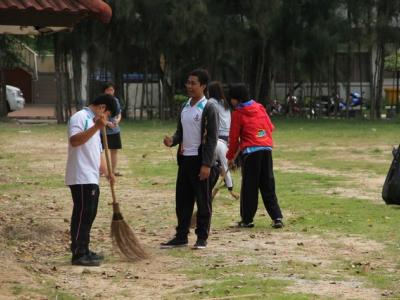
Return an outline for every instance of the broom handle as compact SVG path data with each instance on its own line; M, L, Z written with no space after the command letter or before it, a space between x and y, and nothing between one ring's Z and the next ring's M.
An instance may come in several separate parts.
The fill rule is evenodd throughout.
M109 173L110 175L112 171L111 164L109 156L109 150L108 145L106 132L106 128L104 126L102 129L102 136L105 153L107 168L108 175ZM110 180L110 185L112 197L113 202L111 203L115 204L117 203L115 194L114 185L113 185Z

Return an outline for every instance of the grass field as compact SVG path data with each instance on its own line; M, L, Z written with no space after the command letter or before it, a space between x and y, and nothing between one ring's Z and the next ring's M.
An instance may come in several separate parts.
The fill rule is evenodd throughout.
M278 197L284 216L285 227L280 230L272 229L261 200L253 229L240 230L232 226L239 220L239 203L223 189L215 199L209 247L203 251L194 251L190 249L160 250L159 243L172 237L176 223L174 201L176 166L175 149L168 149L161 144L164 135L173 133L175 124L171 122L122 122L123 149L120 153L120 176L116 187L123 214L152 256L149 260L132 263L124 262L112 249L108 231L111 219L110 194L107 183L101 179L101 202L92 233L93 248L106 255L105 263L97 268L72 267L69 262L69 221L72 205L69 191L63 184L67 142L65 125L20 125L9 122L0 123L0 223L0 259L4 266L0 270L0 299L400 299L400 234L398 223L400 212L397 206L386 206L381 198L382 185L391 161L392 146L400 142L399 122L393 121L368 122L364 121L324 120L315 121L278 119L273 120L277 128L274 134L275 146L273 154ZM240 174L234 173L235 191L240 190ZM195 238L193 232L188 239L194 244Z

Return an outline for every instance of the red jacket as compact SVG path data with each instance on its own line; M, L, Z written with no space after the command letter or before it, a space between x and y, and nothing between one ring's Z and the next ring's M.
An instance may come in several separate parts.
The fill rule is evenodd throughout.
M229 149L226 156L228 160L234 159L239 146L241 151L248 147L259 146L267 146L272 147L273 145L272 132L275 128L270 119L264 107L260 104L252 100L241 104L240 104L232 114L232 118L229 137Z

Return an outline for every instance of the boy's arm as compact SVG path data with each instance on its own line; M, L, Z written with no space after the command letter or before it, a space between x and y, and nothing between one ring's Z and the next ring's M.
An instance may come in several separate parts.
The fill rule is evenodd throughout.
M115 118L116 125L118 125L120 122L122 118L122 114L120 112Z
M74 135L69 138L69 141L72 147L77 147L81 145L86 143L91 137L104 127L105 127L108 121L106 117L103 115L96 120L95 125L82 132L78 133Z
M181 117L182 111L185 106L185 103L183 103L177 117L177 127L175 132L173 136L172 137L172 144L169 146L171 147L181 143L183 138L183 129L181 121Z
M206 135L205 143L202 146L202 165L210 167L213 165L215 156L215 150L217 145L218 137L218 131L219 119L217 109L213 103L209 103L207 106L207 111L203 111L206 115L205 117L207 121L205 125Z
M108 174L108 169L106 163L105 155L104 150L101 154L100 161L100 174L104 174L106 177Z

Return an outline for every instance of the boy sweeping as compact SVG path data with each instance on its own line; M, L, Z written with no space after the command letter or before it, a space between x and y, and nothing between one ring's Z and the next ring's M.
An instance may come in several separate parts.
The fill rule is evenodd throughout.
M72 264L86 266L99 266L103 257L97 254L89 249L90 237L90 231L97 212L98 202L100 192L99 187L100 165L102 148L99 131L107 125L108 117L116 115L116 103L113 97L109 95L104 94L99 96L88 106L77 112L70 118L68 126L68 155L65 179L65 184L70 188L73 201L73 208L71 220L71 238ZM115 179L114 174L111 173L106 176L114 185Z

